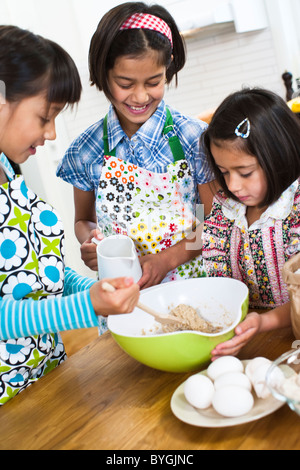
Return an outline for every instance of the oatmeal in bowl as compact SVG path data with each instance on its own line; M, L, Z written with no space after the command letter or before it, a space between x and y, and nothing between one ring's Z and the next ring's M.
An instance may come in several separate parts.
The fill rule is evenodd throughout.
M216 345L233 337L235 328L245 317L248 311L248 289L242 282L228 278L210 278L206 277L177 281L161 284L141 291L140 298L142 303L165 315L170 314L180 317L196 319L195 327L187 321L188 327L184 326L162 325L154 320L152 316L137 308L131 314L108 316L108 327L114 339L125 352L138 361L150 367L161 370L175 372L185 372L199 369L208 363L211 358L210 354Z

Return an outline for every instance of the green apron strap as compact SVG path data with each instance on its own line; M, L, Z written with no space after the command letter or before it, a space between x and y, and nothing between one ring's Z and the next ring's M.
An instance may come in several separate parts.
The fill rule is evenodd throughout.
M170 147L171 151L173 155L174 163L185 158L184 152L181 145L180 141L177 135L172 135L168 140ZM109 151L108 141L107 126L107 115L106 115L103 122L103 133L104 151L104 155L109 156L116 156L116 149ZM163 130L163 135L165 135L169 132L173 130L173 121L172 116L170 110L166 107L166 115L167 115L165 123Z
M185 159L184 151L183 150L179 139L177 135L174 135L168 139L171 151L172 151L174 162L176 162L180 160ZM165 125L163 131L163 135L165 135L172 130L173 130L173 121L172 116L170 111L167 107L166 109L166 113L167 115Z
M110 153L109 148L108 142L107 123L107 115L106 115L103 122L103 135L104 151L104 155L107 156L116 156L116 151L114 148Z

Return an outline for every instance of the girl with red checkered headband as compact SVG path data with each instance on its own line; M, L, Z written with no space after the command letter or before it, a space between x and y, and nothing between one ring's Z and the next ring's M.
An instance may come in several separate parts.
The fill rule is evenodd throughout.
M81 246L82 259L91 269L97 270L96 245L91 241L96 235L99 239L113 233L126 234L133 239L141 262L143 273L138 283L142 289L166 281L203 276L202 259L193 238L193 228L197 222L195 216L197 204L202 203L207 214L210 210L213 194L209 185L214 178L199 144L199 138L206 126L203 122L186 116L166 105L163 99L166 86L174 79L177 86L179 71L183 68L186 59L184 42L174 20L167 10L158 5L149 6L141 2L129 2L117 6L106 13L100 22L91 40L89 55L90 82L104 93L110 103L108 114L90 127L73 142L59 166L57 174L74 186L75 214L75 231Z

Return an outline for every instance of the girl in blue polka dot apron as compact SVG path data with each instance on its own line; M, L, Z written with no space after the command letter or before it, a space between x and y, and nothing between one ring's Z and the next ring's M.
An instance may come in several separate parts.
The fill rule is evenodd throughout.
M0 186L0 268L2 273L0 277L0 297L9 296L16 300L29 299L40 301L62 295L64 284L64 238L63 225L56 212L51 206L39 198L30 190L26 186L22 176L15 176L8 169L7 161L3 154L1 158L9 181ZM16 335L16 339L0 341L0 406L3 404L65 360L66 356L62 341L59 334L45 334L37 336L21 338Z

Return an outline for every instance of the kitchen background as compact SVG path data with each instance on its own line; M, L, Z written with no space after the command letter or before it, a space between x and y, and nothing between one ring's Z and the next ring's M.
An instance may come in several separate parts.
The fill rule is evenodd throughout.
M285 98L286 90L281 76L286 70L293 74L293 89L297 89L295 79L300 77L300 0L161 0L156 2L144 0L148 3L159 3L167 8L174 17L186 41L187 53L187 63L179 75L179 84L177 88L170 86L165 95L166 102L186 114L196 116L216 107L230 93L244 86L261 86L271 89ZM74 216L72 187L57 178L55 174L57 165L71 141L91 124L104 116L108 108L106 98L89 85L89 80L87 60L90 39L102 15L113 6L125 2L110 0L50 0L0 0L0 24L14 24L50 38L61 44L73 57L80 71L84 90L81 102L76 110L64 112L57 120L57 139L38 149L37 155L22 165L22 171L29 186L38 194L58 209L64 221L66 232L66 263L83 274L95 275L83 265L80 258L79 245L74 236L73 223Z

